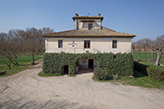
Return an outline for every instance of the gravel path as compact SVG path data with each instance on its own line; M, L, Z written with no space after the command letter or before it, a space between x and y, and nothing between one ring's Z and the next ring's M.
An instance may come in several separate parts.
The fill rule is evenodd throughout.
M121 84L117 85L106 82L97 82L92 80L93 73L80 74L75 77L68 77L67 75L58 77L40 77L37 75L42 69L42 62L32 68L23 71L19 73L12 76L4 77L0 77L0 109L6 109L10 108L11 109L20 108L29 109L27 108L34 109L44 108L49 109L105 109L160 109L164 109L164 91L156 89L151 89L143 88L132 86L126 86Z

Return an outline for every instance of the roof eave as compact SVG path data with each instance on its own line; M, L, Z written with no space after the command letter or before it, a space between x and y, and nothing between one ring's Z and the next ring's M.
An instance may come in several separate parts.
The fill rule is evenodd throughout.
M101 21L102 21L104 17L87 17L83 16L85 17L78 16L76 17L72 17L72 18L75 22L75 19L101 19Z
M67 35L63 36L57 35L53 36L55 35L47 35L43 34L42 37L132 37L133 38L137 36L135 35L104 35L100 36L92 35L93 36L89 35L87 35L85 36L86 35L81 36L83 35L76 36L78 35Z

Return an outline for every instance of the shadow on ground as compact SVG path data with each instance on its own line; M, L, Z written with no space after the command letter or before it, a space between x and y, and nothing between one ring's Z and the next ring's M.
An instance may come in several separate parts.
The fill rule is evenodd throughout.
M93 73L94 71L94 69L79 69L79 70L76 74L76 75L80 74Z
M78 109L76 108L81 109L95 109L95 107L85 106L81 106L79 107L78 103L71 103L67 101L60 101L50 100L42 104L43 103L39 103L35 101L29 101L25 102L25 100L20 99L18 100L9 101L1 103L0 104L0 109L30 109L28 108L33 109Z

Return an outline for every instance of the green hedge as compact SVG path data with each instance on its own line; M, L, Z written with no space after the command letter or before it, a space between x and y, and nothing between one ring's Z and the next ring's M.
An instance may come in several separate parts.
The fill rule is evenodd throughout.
M164 81L164 71L162 71L162 70L151 67L147 67L146 69L149 77L153 79L161 82L162 81Z
M79 54L75 54L60 52L62 53L45 53L43 59L43 71L45 74L50 73L58 73L62 74L64 73L63 68L66 65L68 65L69 72L69 75L73 75L76 74L76 64L80 58L87 57L93 58L95 59L98 65L97 67L99 67L103 69L106 69L108 73L113 74L117 74L118 72L118 75L125 76L133 75L133 58L130 52L129 54L126 53L122 54L120 53L116 54L110 53L99 53L95 54L89 53Z
M164 71L156 68L151 67L141 64L137 62L134 62L134 70L135 70L142 73L143 74L147 75L151 78L158 81L164 81Z

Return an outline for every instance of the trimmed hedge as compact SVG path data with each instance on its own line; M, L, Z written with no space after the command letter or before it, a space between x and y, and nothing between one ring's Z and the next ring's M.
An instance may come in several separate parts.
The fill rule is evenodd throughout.
M64 72L64 68L62 68L66 65L68 65L69 69L68 73L70 74L68 75L72 75L76 74L76 64L80 58L87 57L94 58L99 66L96 66L102 69L106 69L108 73L109 74L114 75L118 73L119 76L126 76L133 75L133 58L131 54L132 53L126 53L122 54L120 53L116 54L110 53L99 53L95 54L89 53L78 54L66 53L63 52L59 53L45 53L43 59L43 64L42 69L43 67L43 71L45 74L52 73L58 73L63 74Z
M137 62L134 62L134 70L135 70L142 73L142 74L146 74L144 75L148 76L153 79L159 81L164 81L164 71L156 68L151 67L141 64Z
M146 69L149 77L153 79L161 82L162 81L164 81L164 71L162 71L162 70L151 67L147 67Z

